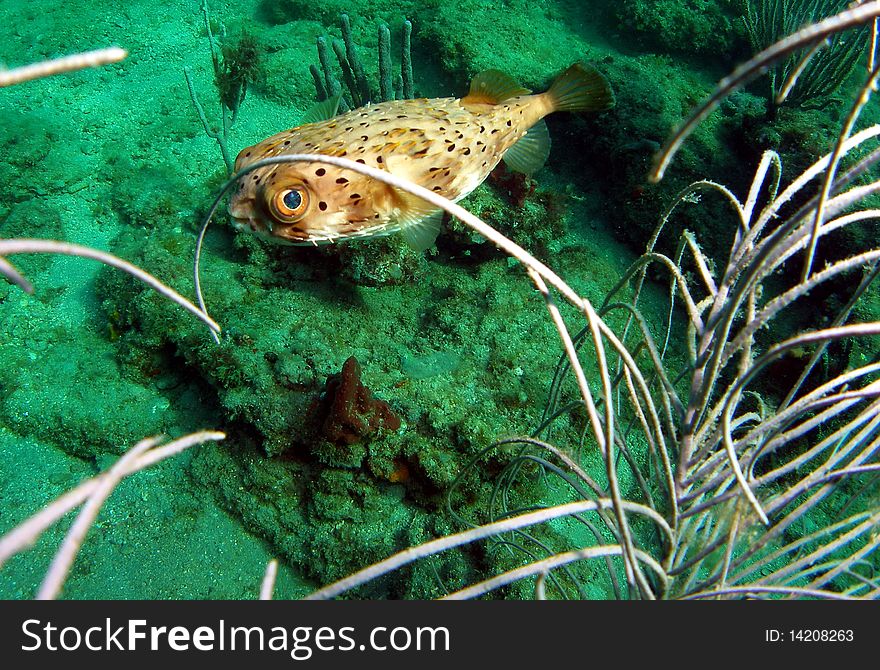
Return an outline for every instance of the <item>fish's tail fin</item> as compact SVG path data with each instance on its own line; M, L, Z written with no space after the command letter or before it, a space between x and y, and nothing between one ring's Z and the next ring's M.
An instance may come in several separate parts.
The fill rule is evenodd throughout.
M615 105L614 95L606 78L591 66L581 63L575 63L558 76L546 93L553 111L586 111L597 112L609 109Z

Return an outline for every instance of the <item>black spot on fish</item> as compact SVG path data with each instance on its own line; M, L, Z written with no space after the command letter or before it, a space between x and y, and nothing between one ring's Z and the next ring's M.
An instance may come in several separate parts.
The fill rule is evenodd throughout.
M471 151L469 147L466 147L463 151L463 155L468 156L466 155L470 155Z
M495 134L499 132L499 129L493 129L490 134Z
M362 159L358 159L355 161L361 164L365 164L365 160Z
M424 148L419 151L414 153L412 157L421 157L425 156L428 152L428 148Z
M509 128L510 127L512 126L512 122L511 120L507 120L506 124Z
M316 176L320 177L325 175L327 171L323 168L318 168L315 172Z
M450 144L447 149L447 151L451 152L455 149L456 145L454 144Z
M383 158L381 155L377 157L377 163L381 164L382 162L383 164Z
M322 211L326 211L327 207L327 203L323 201L320 201L319 204L319 209Z
M442 189L442 187L438 185L439 186L434 186L432 189L432 191L436 191L435 192L443 190Z
M348 183L348 179L344 178L345 177L341 177L336 179L336 183L339 184L346 184Z
M481 125L480 128L479 132L482 133L486 132L485 131L485 126Z
M356 193L352 194L350 196L351 199L360 199L362 196L360 194Z
M366 141L368 141L369 137L370 136L364 135L362 135L360 139L365 142Z

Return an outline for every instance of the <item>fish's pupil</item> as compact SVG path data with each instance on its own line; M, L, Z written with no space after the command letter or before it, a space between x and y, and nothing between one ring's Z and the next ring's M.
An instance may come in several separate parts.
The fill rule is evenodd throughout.
M283 198L283 202L286 207L291 210L295 210L299 208L302 203L302 197L299 192L295 190L291 190L286 193Z

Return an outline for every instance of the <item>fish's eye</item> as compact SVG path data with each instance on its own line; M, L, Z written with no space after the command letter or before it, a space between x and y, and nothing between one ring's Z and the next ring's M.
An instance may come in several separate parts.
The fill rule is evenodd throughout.
M274 194L269 203L269 208L272 214L281 221L286 222L292 222L298 219L304 215L308 207L309 201L308 193L305 188L298 186L283 189Z

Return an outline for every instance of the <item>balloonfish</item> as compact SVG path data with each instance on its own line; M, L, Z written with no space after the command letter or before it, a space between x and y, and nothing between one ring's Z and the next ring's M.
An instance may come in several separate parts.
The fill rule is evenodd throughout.
M546 92L534 95L498 69L477 74L466 97L399 100L370 104L336 116L336 100L324 101L306 115L308 122L268 138L239 152L235 166L237 171L261 159L298 153L309 153L343 157L398 175L456 202L472 192L503 159L512 170L530 174L543 165L549 153L550 139L543 117L557 111L603 111L614 105L614 97L604 76L591 67L577 62L559 75ZM278 242L293 244L315 244L399 233L415 250L431 247L440 229L442 211L416 197L348 169L312 163L283 163L257 168L243 177L227 208L236 227Z

